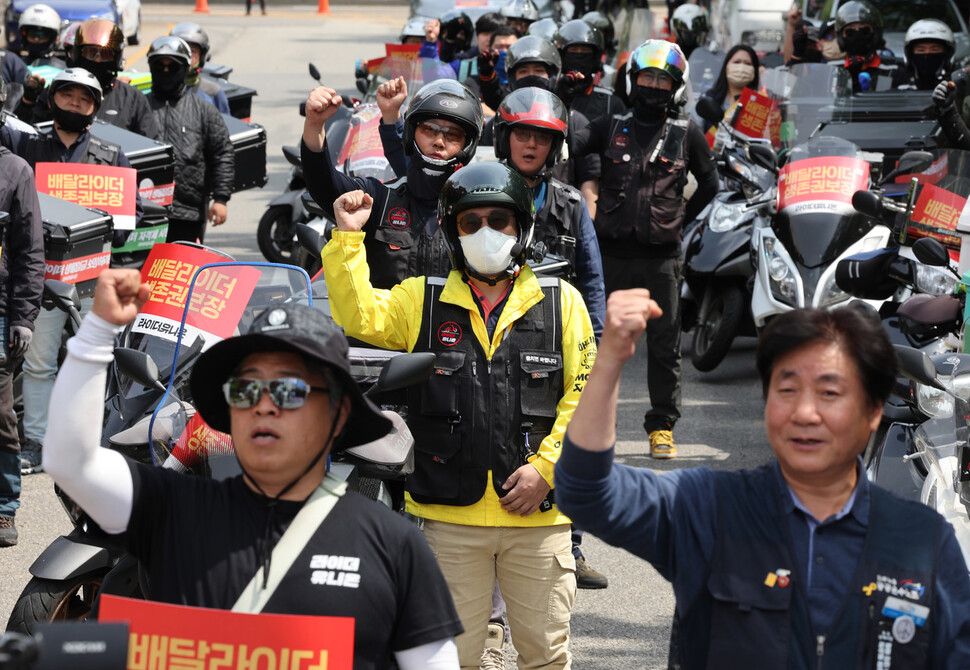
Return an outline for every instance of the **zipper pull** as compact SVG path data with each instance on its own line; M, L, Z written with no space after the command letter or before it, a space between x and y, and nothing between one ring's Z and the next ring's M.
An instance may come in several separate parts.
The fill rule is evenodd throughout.
M487 372L490 376L491 373L492 363L491 359L487 359Z
M817 650L816 648L817 655L821 662L821 657L824 656L824 651L825 635L818 635L817 638Z
M477 376L476 367L477 369L477 362L473 360L471 363L471 366L472 376L475 377Z

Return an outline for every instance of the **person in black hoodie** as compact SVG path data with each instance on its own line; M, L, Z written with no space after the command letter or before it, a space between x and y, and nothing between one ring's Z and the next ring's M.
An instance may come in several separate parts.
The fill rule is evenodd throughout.
M137 88L117 80L117 75L124 65L123 53L125 38L119 27L105 19L90 19L81 23L76 33L74 45L69 53L68 64L71 68L81 68L90 72L98 79L103 93L103 100L95 118L153 139L160 139L160 133L144 95ZM25 94L15 111L17 117L28 123L38 123L52 119L47 91L29 93L25 89Z
M426 84L411 100L403 122L403 147L410 160L405 177L385 184L374 178L351 178L340 172L334 164L327 149L324 123L341 107L341 97L332 88L318 87L308 96L301 154L309 193L320 206L331 212L334 200L342 193L362 189L374 199L373 214L364 228L371 282L377 288L390 288L411 275L445 276L452 268L447 246L439 229L437 207L439 193L446 179L458 168L470 162L478 146L483 122L481 106L476 96L463 85L452 79L439 79ZM386 89L378 99L382 109L381 134L390 133L395 141L398 112L407 94L403 79L396 79L393 90Z
M175 187L167 241L185 240L203 242L207 220L215 226L221 225L227 220L227 206L234 184L234 152L225 122L214 106L187 90L185 78L192 60L190 47L181 37L165 36L154 40L147 55L153 84L148 101L161 132L161 139L173 146L175 157Z

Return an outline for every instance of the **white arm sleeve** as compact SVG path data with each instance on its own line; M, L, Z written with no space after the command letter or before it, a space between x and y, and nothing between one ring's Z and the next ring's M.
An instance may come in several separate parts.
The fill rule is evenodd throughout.
M453 637L441 640L429 643L394 653L395 658L401 670L460 670L456 644Z
M50 401L50 417L43 448L43 468L106 532L116 534L126 530L133 506L133 483L129 468L121 454L100 446L108 362L112 362L114 339L120 328L90 313L83 321L77 335L67 342L68 354L55 382Z

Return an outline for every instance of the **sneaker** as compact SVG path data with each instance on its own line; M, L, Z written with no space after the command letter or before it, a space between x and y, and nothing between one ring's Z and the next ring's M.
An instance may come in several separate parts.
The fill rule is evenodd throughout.
M656 430L649 432L649 437L651 449L651 456L656 459L668 459L675 458L677 454L677 450L674 444L672 433L670 430Z
M0 516L0 547L8 547L16 545L18 541L18 534L13 517Z
M606 576L589 566L584 556L576 559L576 574L577 588L582 589L604 589L608 587L608 580Z
M42 444L34 440L27 440L25 443L20 455L20 460L21 474L25 475L43 472L42 463Z
M506 636L505 626L500 623L490 622L488 625L488 633L485 643L485 647L482 654L480 666L481 670L506 670L504 649Z

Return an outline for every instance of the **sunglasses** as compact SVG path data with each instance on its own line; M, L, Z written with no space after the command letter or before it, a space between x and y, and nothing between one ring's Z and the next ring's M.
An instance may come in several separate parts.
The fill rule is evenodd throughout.
M501 232L506 232L510 230L515 231L515 219L514 215L510 210L504 209L493 209L485 218L476 213L469 211L460 213L457 218L457 223L460 231L466 235L471 235L478 231L484 223L494 230Z
M24 37L29 39L48 40L53 39L51 31L43 28L28 28L21 32L23 33Z
M283 378L272 380L264 380L249 378L231 377L222 387L227 404L231 407L239 409L247 409L253 407L259 402L264 390L269 391L269 397L276 407L283 409L297 409L304 405L311 391L328 392L328 388L312 386L300 378Z
M464 144L466 138L466 134L462 129L453 127L447 127L428 121L423 121L417 125L417 131L429 139L435 140L441 135L446 143L455 144Z
M851 38L857 35L868 36L873 33L873 29L867 25L863 25L857 28L849 27L845 28L842 33L843 37Z
M534 139L537 145L542 147L551 146L553 138L550 134L540 131L517 127L512 128L512 136L519 142L526 143Z
M96 62L109 62L114 60L115 53L110 47L94 45L86 45L81 47L80 52L82 58Z

